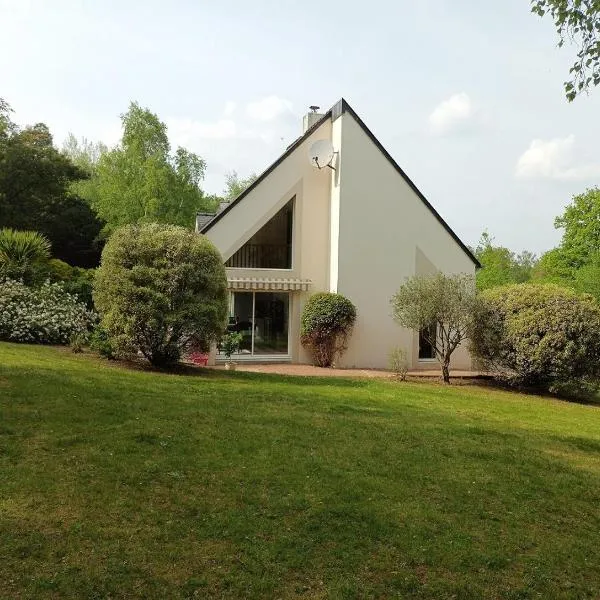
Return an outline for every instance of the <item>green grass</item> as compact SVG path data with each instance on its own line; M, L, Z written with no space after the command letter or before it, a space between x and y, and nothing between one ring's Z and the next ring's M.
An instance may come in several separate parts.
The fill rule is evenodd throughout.
M52 348L0 344L0 598L112 598L506 598L600 598L600 409L486 388L335 379L309 379L199 371L197 375L171 375L131 370L90 357Z

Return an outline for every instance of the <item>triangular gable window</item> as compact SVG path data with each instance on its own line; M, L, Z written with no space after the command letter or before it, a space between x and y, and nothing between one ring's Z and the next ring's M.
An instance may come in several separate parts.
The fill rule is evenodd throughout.
M231 268L292 269L292 242L294 197L289 202L235 253L230 257L225 266Z

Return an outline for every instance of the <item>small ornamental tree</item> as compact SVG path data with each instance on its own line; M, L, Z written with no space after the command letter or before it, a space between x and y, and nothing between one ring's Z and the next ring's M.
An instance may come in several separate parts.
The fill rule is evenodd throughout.
M301 342L311 353L316 364L321 367L329 367L334 364L336 357L340 357L347 347L347 341L356 319L356 309L350 300L340 294L323 292L315 294L310 297L303 310L301 321Z
M486 368L497 373L499 377L518 384L535 387L554 392L568 389L577 392L573 385L590 383L600 375L600 306L590 295L579 295L574 291L551 284L522 284L506 286L484 291L481 296L476 328L471 339L471 351Z
M417 276L407 279L391 300L393 317L400 326L422 333L433 348L436 358L441 364L444 382L449 383L450 379L449 372L451 356L456 349L468 336L472 326L477 297L474 277L466 274L450 275L440 273L429 276Z
M16 280L23 280L28 284L33 283L37 269L49 260L51 245L47 238L36 231L19 231L4 227L0 232L0 278L8 278Z
M206 345L218 340L224 331L228 307L225 269L219 252L207 238L178 226L153 224L124 226L113 234L104 248L101 265L97 272L94 284L94 301L102 317L102 323L116 352L121 355L141 352L153 365L164 366L177 362L183 351L191 345Z

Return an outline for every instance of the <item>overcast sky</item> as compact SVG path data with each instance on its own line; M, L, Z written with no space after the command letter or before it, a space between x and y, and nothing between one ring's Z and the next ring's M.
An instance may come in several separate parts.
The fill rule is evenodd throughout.
M235 168L242 176L265 169L301 131L301 117L312 103L327 109L343 96L465 242L474 245L484 228L507 247L541 252L555 245L560 236L552 222L574 195L600 182L600 89L568 105L561 88L574 54L572 49L558 50L552 23L529 14L529 0L390 0L309 2L292 0L0 0L0 94L13 106L17 123L46 122L60 146L68 132L113 144L120 138L119 116L133 99L157 113L167 124L172 145L183 145L203 156L209 165L204 188L211 192L222 192L225 173ZM377 189L368 204L377 211Z

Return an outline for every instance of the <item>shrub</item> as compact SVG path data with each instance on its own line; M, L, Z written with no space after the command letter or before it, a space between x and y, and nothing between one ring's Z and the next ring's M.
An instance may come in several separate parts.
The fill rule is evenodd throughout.
M471 351L486 369L497 372L499 377L518 384L535 387L553 392L568 388L572 390L600 376L600 307L590 295L579 295L573 291L553 284L518 284L488 290L482 293L476 328L471 337Z
M87 333L76 333L70 336L69 345L73 353L82 353L85 345L86 345L88 338Z
M347 341L356 319L356 309L352 302L342 295L334 293L317 293L310 297L303 310L301 321L301 342L311 353L316 364L322 367L329 367L333 365L336 358L344 352L347 346Z
M63 261L58 259L50 259L41 273L41 278L62 283L64 289L68 292L76 296L89 307L93 309L93 298L92 296L95 273L96 269L86 269L79 267L74 267Z
M243 337L241 333L234 332L230 332L223 336L220 343L221 350L222 350L227 360L231 360L231 355L238 352L240 345L242 341Z
M0 280L9 279L18 280L22 279L27 283L33 283L41 265L45 264L50 257L50 243L46 237L35 231L19 231L8 228L0 229Z
M116 357L116 352L110 340L108 332L101 326L97 326L92 332L89 339L89 343L90 349L96 352L108 360L114 360Z
M63 289L60 284L47 282L38 288L30 288L20 282L5 279L0 285L0 339L8 341L53 344L68 344L73 336L86 333L93 325L96 320L96 315L74 297Z
M117 354L142 353L153 365L164 366L176 362L189 345L217 341L225 329L228 306L226 273L220 254L207 238L184 228L171 225L147 224L126 226L115 232L106 244L94 284L94 301L102 316L102 323Z
M392 350L389 354L389 366L391 371L402 381L406 380L408 369L408 364L407 355L404 349L397 347Z

